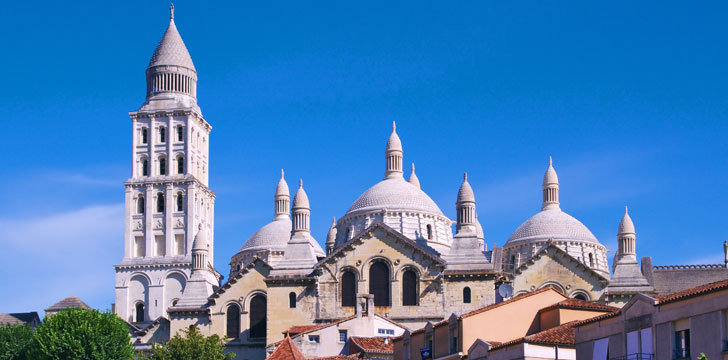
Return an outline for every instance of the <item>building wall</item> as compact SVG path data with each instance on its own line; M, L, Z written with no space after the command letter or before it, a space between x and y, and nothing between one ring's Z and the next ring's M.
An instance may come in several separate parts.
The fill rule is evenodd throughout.
M267 343L269 344L283 339L283 331L284 331L295 325L312 324L316 318L316 308L315 283L311 282L303 283L299 282L289 283L268 282L268 312ZM296 308L289 308L289 293L295 292L297 299Z
M519 274L515 275L513 282L514 294L516 295L532 291L549 285L554 286L559 290L570 297L574 297L578 294L586 294L589 298L586 300L597 300L601 299L604 291L605 284L601 284L598 278L584 270L579 268L576 264L570 263L564 259L560 260L548 255L535 260L535 262Z

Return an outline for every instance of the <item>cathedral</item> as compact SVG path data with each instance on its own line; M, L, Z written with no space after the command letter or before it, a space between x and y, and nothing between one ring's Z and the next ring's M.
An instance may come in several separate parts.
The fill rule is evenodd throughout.
M636 230L626 208L617 229L618 247L610 270L606 249L584 224L561 209L558 175L550 158L542 182L542 209L520 225L502 247L487 247L477 213L476 199L466 173L456 194L456 219L450 219L421 188L413 167L405 178L403 145L394 123L385 144L384 177L354 200L346 213L333 221L322 247L311 235L310 216L326 216L312 212L303 181L297 181L292 195L283 170L277 184L272 184L272 220L252 235L230 259L230 270L226 280L214 267L214 192L208 187L210 126L197 103L197 71L175 24L173 7L170 22L146 69L146 100L138 110L130 112L133 136L131 177L125 182L124 258L116 265L114 312L128 323L134 344L141 349L168 339L182 329L196 324L204 334L226 336L228 349L243 359L264 359L266 346L283 339L283 332L295 325L324 324L357 314L361 297L373 298L374 312L389 320L413 329L491 304L513 296L550 286L570 297L616 305L624 304L636 292L653 293L667 278L636 257Z

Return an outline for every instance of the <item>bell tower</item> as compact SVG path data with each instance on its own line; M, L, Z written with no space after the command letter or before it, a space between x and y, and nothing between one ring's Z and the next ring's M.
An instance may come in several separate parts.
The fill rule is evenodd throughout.
M138 110L129 113L132 124L132 166L130 178L125 181L125 211L124 252L122 260L116 265L116 291L114 312L129 323L147 323L167 314L167 309L179 301L190 277L193 266L192 245L196 234L203 231L205 244L194 244L206 248L206 264L196 264L212 270L214 241L214 193L208 188L209 142L211 126L203 117L197 102L197 73L188 51L176 27L172 4L169 24L146 69L146 100ZM219 286L220 276L213 270Z

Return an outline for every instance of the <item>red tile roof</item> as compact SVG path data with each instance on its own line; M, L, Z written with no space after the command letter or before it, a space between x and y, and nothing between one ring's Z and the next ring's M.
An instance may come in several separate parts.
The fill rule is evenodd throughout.
M288 329L283 331L282 333L291 337L294 337L300 334L313 331L322 328L330 326L332 324L313 324L311 325L297 325L293 326Z
M541 289L517 296L499 303L494 304L478 309L469 312L462 315L461 318L465 318L491 310L523 299L528 297L548 291L553 291L565 297L567 296L557 290L551 287L546 287Z
M588 324L607 319L615 317L621 315L622 312L621 309L614 312L604 314L591 318L579 321L573 327L577 327Z
M393 345L391 339L384 337L361 337L351 336L350 339L352 343L353 343L363 351L367 353L374 353L393 354Z
M308 360L350 360L359 359L359 357L355 354L353 355L339 355L331 356L316 358L308 358Z
M728 289L728 280L720 281L698 286L671 294L663 297L658 298L658 305L662 305L665 304L679 301L694 297L703 295L717 291Z
M544 308L538 311L541 312L551 310L556 308L565 309L586 310L593 311L614 312L620 309L618 308L594 302L571 298L569 298L558 303Z
M305 357L295 345L289 336L280 342L271 355L266 358L268 360L305 360Z
M559 345L574 346L575 342L574 330L573 328L579 321L572 321L556 327L530 335L513 340L500 344L491 346L490 351L522 343L553 345Z

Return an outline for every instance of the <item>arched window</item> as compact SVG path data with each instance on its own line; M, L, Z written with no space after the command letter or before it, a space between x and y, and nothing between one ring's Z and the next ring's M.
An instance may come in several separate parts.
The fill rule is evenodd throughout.
M176 204L177 210L178 212L182 212L184 209L184 195L182 192L178 192L177 195Z
M144 197L141 195L140 194L137 200L137 214L144 214L145 210L145 204Z
M356 300L356 278L355 274L351 271L345 271L342 276L341 281L341 307L351 307L355 306Z
M516 259L515 255L512 255L511 258L511 267L514 268L516 267Z
M427 234L427 238L428 240L432 240L433 236L432 230L432 226L429 224L427 224L426 228Z
M140 323L144 322L145 317L144 308L144 304L140 302L136 304L135 309L135 322Z
M149 175L149 171L148 160L146 159L142 159L141 163L142 163L141 169L142 175L143 176L147 176Z
M296 296L295 292L290 292L289 295L289 308L296 308Z
M249 333L251 338L260 338L264 339L266 336L266 321L267 309L266 298L262 295L255 295L250 302L250 331Z
M374 306L390 306L390 292L391 288L390 279L390 271L388 265L381 261L374 261L369 270L369 293L374 295Z
M594 267L594 258L592 253L589 253L589 261L590 267Z
M226 337L233 339L238 339L240 332L240 311L239 307L235 304L231 304L227 307L226 324Z
M576 299L582 300L586 301L587 299L585 295L581 294L578 294L573 297Z
M160 192L157 194L156 205L156 211L160 213L165 211L165 207L164 194Z
M164 143L166 140L166 128L162 126L160 126L159 129L159 138L161 143Z
M164 157L160 157L159 160L159 174L162 175L166 175L167 171L167 167L166 160Z
M141 129L141 144L147 144L148 142L148 131L146 127L145 127Z
M471 289L468 287L464 287L463 290L463 303L471 303Z
M178 126L177 129L177 139L180 143L181 142L184 140L184 130L183 126Z
M402 280L402 296L403 306L416 306L418 298L417 293L417 274L412 270L407 270L403 273Z
M184 157L181 155L177 157L177 174L183 174L184 172Z

